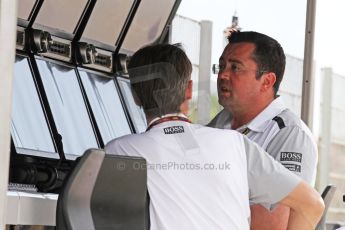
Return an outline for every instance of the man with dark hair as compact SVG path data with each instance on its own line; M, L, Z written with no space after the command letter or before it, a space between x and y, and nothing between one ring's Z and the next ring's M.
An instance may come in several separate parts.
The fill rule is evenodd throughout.
M148 46L141 49L132 56L129 65L129 76L136 102L143 107L149 125L145 133L123 136L108 143L105 148L107 153L142 157L146 158L148 173L148 190L150 197L150 230L173 229L236 229L240 230L249 229L249 221L250 215L249 202L262 204L269 209L279 202L296 210L295 214L289 221L289 228L294 229L313 229L320 218L324 207L320 195L307 184L273 159L258 146L236 131L216 129L193 124L187 119L188 103L192 96L191 64L184 52L177 46L164 44Z
M315 182L317 161L318 157L316 144L309 129L300 119L285 106L277 93L284 74L285 64L285 54L280 44L270 36L255 32L239 32L233 31L228 38L229 42L219 60L218 87L219 102L224 108L207 126L228 129L237 130L262 147L274 158L291 171L313 186ZM282 205L278 206L273 212L269 212L260 205L251 205L252 220L251 225L251 230L274 229L286 229L289 215L293 215L289 208Z
M190 78L192 71L192 66L189 61L181 57L181 51L174 46L166 46L164 50L159 46L154 49L153 47L149 53L144 49L139 50L132 58L128 66L132 87L136 100L140 100L139 104L143 107L147 119L150 119L161 116L165 114L176 113L185 99L185 90L189 84L191 85ZM154 78L144 74L145 72L149 72ZM184 106L183 110L187 110L187 102ZM163 74L165 78L159 77L159 74Z

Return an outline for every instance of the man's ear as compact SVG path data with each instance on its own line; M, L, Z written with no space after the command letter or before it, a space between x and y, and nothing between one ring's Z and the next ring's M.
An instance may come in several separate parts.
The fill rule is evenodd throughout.
M135 104L140 107L142 107L142 104L140 100L135 92L136 91L132 88L134 87L131 87L131 90Z
M186 89L185 96L185 100L189 100L192 99L193 83L193 81L191 80L189 80L188 85Z
M261 91L264 92L268 90L274 89L273 88L273 87L276 81L276 77L275 73L271 72L266 72L268 73L264 73L261 77L262 82Z

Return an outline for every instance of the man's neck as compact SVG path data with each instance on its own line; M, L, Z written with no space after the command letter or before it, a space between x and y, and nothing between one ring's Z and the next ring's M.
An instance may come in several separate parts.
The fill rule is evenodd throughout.
M260 112L250 113L246 112L242 113L233 112L232 115L231 125L231 129L235 129L234 130L248 123L256 117Z
M270 100L269 100L263 103L259 103L252 106L247 106L241 110L230 110L232 116L231 121L231 129L235 129L234 130L250 122L251 121L265 109L274 99Z
M185 101L180 105L179 112L171 114L167 114L160 116L157 115L151 116L146 113L145 112L146 120L148 125L154 120L157 118L160 118L165 116L174 115L181 115L186 117L188 116L189 106L189 99L185 99Z
M160 116L154 116L150 117L146 115L147 120L146 118L146 120L148 125L154 121L155 120L166 117L171 116L178 116L187 117L186 114L182 113L170 113L172 114L167 114Z

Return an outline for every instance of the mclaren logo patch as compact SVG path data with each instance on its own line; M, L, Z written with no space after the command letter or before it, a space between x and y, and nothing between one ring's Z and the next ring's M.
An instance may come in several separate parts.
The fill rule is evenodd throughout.
M296 164L292 164L282 163L282 165L286 167L288 170L296 172L301 172L301 166Z
M287 161L300 162L301 164L302 159L302 155L301 153L291 152L281 152L280 157L280 161Z
M182 126L174 126L170 127L164 128L164 133L166 134L170 134L183 133L184 131L184 127Z

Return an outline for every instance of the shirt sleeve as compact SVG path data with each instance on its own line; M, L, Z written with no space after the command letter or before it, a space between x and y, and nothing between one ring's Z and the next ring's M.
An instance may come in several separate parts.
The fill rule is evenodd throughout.
M255 143L250 141L247 137L243 136L244 144L247 157L248 178L249 192L249 198L251 204L260 204L270 210L273 209L274 205L284 198L300 183L301 179L297 176L292 173L284 167L278 162L274 160L271 156Z
M270 143L267 148L267 152L269 153L278 161L288 169L295 174L300 177L312 186L314 186L315 181L318 156L316 144L313 140L305 131L298 127L283 127L277 134Z
M132 145L129 145L131 144L126 145L127 140L129 137L129 135L126 135L112 140L105 145L104 149L107 154L115 155L128 156L128 149L125 148Z

